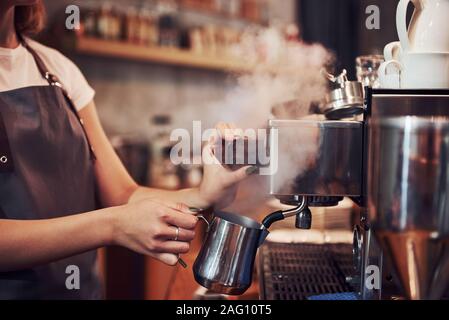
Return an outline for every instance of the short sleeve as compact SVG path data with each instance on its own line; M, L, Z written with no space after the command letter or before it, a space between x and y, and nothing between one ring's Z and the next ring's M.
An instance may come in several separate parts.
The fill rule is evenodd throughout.
M55 74L63 85L75 106L78 111L88 105L93 99L95 95L95 91L89 84L79 68L68 58L58 51L43 45L34 41L29 42L41 56L50 72Z
M61 81L66 87L66 89L71 99L75 106L78 111L86 106L94 99L95 93L94 89L90 86L86 79L80 70L72 61L65 57L66 61L67 74L66 77L61 79Z

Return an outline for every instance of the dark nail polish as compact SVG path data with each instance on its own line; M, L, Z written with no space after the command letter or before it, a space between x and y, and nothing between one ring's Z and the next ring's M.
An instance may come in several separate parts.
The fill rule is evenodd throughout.
M259 173L259 167L255 166L251 166L253 167L249 167L246 171L246 173L248 176L253 175Z

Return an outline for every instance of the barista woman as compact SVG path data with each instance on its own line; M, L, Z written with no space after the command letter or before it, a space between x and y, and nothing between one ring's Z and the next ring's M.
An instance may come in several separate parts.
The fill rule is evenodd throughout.
M61 54L32 40L28 36L39 31L42 26L44 12L41 0L2 0L0 4L0 299L89 299L101 297L101 291L94 270L97 248L110 245L118 245L155 258L169 265L176 265L179 254L187 253L197 220L190 208L205 208L218 203L224 204L232 201L236 190L236 184L247 176L245 168L231 173L219 165L206 165L202 183L200 188L171 192L140 187L133 181L114 152L100 124L93 101L94 93L77 67ZM69 291L66 287L66 268L73 265L80 269L81 283L80 290ZM206 156L211 156L210 148L206 148ZM104 209L98 210L100 204Z

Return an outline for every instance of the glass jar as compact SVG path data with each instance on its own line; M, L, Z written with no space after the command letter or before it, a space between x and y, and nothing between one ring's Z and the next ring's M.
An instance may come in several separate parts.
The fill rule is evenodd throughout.
M379 78L378 74L378 70L380 66L384 61L383 55L368 55L364 56L361 56L356 59L356 65L357 77L358 81L362 83L364 87L379 88L380 86Z

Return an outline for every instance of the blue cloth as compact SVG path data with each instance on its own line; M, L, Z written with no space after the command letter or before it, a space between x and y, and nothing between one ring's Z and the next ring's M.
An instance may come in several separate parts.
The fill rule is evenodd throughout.
M358 294L350 292L345 293L327 294L326 294L308 297L308 300L321 301L342 301L359 300Z

